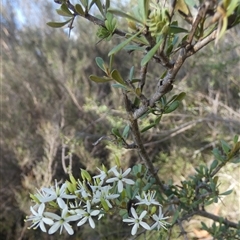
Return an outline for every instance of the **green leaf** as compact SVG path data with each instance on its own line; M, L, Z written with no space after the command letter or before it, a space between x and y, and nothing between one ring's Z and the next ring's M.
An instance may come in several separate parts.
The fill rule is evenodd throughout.
M104 64L104 60L100 57L96 57L95 59L96 63L100 69L102 69L105 73L106 71Z
M210 172L212 172L212 170L214 170L218 164L218 160L216 158L211 164L210 168Z
M101 1L99 0L93 0L91 4L94 3L95 3L95 4L101 13L104 18L104 13Z
M144 24L144 22L143 22L139 19L135 17L132 15L127 14L127 13L122 11L118 9L109 8L108 11L109 12L115 15L122 17L126 19L126 18L132 20L136 22L138 22L142 24Z
M152 128L157 124L155 123L153 123L149 125L142 129L141 132L142 133Z
M113 48L108 54L108 56L112 56L111 55L116 53L122 49L129 43L137 36L142 32L140 31L137 32L137 33L133 35L129 38L122 42L118 45Z
M93 75L91 75L89 76L90 80L91 80L98 83L103 83L112 81L112 78L104 77L100 77Z
M64 16L68 16L72 17L73 15L74 14L70 11L65 3L63 3L60 8L61 11L67 15Z
M112 84L112 87L116 88L120 88L126 90L127 90L127 87L121 84Z
M114 69L111 73L111 76L114 80L123 85L126 85L123 79L118 71L118 70Z
M232 163L236 164L240 163L240 158L237 158L233 160Z
M225 192L220 194L221 195L227 195L231 194L233 190L232 189Z
M218 150L220 149L214 148L212 151L213 154L216 159L220 161L224 161L224 157L222 156L220 151Z
M184 33L182 32L187 33L188 33L188 30L185 29L175 25L170 25L168 31L168 33L178 34L179 33Z
M124 47L124 50L129 51L144 51L146 47L141 47L138 45L128 45Z
M130 126L128 125L126 125L123 131L122 136L124 139L127 139L129 134L130 128Z
M163 40L163 38L161 38L156 44L144 57L141 62L141 66L143 66L147 64L151 59L157 51L161 44Z
M172 220L172 224L174 224L177 220L179 216L179 211L177 210L175 211L174 212L173 219Z
M162 117L162 113L160 116L156 118L154 122L156 125L159 124L160 121Z
M118 138L122 138L122 137L118 129L117 128L113 128L112 131L112 132L114 135L120 137Z
M177 109L180 103L179 101L175 101L173 102L168 106L166 106L168 107L164 109L164 113L167 114L172 112Z
M239 141L238 140L239 136L237 135L235 135L233 141L235 144Z
M231 149L231 148L228 143L223 140L221 140L221 142L222 148L225 154L228 154Z
M82 4L85 8L86 9L88 9L88 0L80 0Z
M80 4L76 4L75 7L76 12L80 15L84 15L85 13L81 5Z
M134 66L132 66L129 73L129 80L132 81L134 73Z
M138 5L139 11L141 15L143 22L145 23L149 13L149 0L138 0Z
M47 25L54 28L60 28L67 24L68 23L72 20L72 18L64 22L48 22Z
M176 98L175 100L181 101L185 98L186 94L185 92L181 92Z

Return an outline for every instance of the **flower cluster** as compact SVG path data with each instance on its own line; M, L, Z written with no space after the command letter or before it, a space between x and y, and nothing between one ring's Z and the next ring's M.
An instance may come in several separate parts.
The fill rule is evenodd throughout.
M112 208L116 207L123 208L122 202L128 201L130 197L126 193L126 189L134 186L135 182L127 176L131 173L131 167L124 171L120 167L115 166L108 171L103 165L102 169L98 169L101 173L93 177L85 170L81 169L81 180L77 180L70 174L70 181L67 181L61 185L55 182L55 185L49 188L44 187L35 194L30 195L36 205L30 207L31 215L25 219L32 222L30 228L35 229L39 227L43 232L48 232L48 234L52 234L59 230L61 234L64 228L70 236L74 233L71 222L76 222L78 227L88 223L91 228L95 228L95 218L99 220L106 214L110 212ZM166 217L163 217L161 205L155 198L155 192L148 191L140 193L135 197L136 203L129 208L128 216L123 216L123 222L126 222L133 226L131 233L135 235L140 226L148 230L166 228L167 222L165 222ZM158 206L158 214L156 214L156 206ZM50 227L47 231L46 225Z

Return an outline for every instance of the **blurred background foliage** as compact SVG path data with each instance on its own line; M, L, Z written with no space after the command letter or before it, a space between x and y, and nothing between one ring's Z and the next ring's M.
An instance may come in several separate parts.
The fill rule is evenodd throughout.
M66 171L68 166L76 177L82 167L94 173L96 167L103 163L107 166L113 165L114 154L118 154L124 166L132 166L140 160L134 151L120 149L108 141L102 141L94 147L93 143L103 136L111 137L112 126L122 129L127 124L122 105L121 90L112 88L110 84L95 84L88 79L89 74L102 75L95 63L95 57L99 56L106 60L108 51L118 42L118 36L111 42L98 42L96 35L96 26L82 19L77 20L69 38L67 29L53 29L46 26L46 21L58 19L51 1L17 1L3 1L1 11L1 40L2 46L1 57L2 63L1 80L1 138L0 142L1 156L1 174L0 204L1 208L0 227L0 239L86 239L127 239L129 228L118 220L117 216L108 217L102 224L98 224L95 230L82 226L73 237L57 234L50 236L37 230L28 230L24 220L29 211L29 193L42 186L48 186L56 179L63 182L68 176ZM211 163L212 159L211 150L219 144L219 138L229 142L235 134L240 134L240 50L239 46L240 30L238 26L228 32L218 45L211 44L187 61L179 73L172 94L184 91L188 94L177 112L164 116L159 126L145 133L143 137L148 151L156 166L159 166L162 179L168 179L178 183L194 173L194 167L202 162ZM240 205L239 167L230 166L220 172L223 191L233 187L235 191L209 210L216 214L220 213L230 220L239 220ZM123 76L127 78L130 67L134 64L135 69L139 69L139 56L122 51L115 59L115 64ZM152 61L147 78L149 86L147 90L150 94L158 77L162 75L160 67ZM197 238L203 233L198 229L199 222L196 218L191 224L187 223L190 236ZM148 124L144 119L142 126ZM176 230L176 239L180 239Z

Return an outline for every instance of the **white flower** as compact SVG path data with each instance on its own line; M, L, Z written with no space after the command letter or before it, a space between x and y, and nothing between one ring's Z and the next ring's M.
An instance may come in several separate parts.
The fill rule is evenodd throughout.
M120 194L110 194L109 191L112 187L108 185L102 187L94 193L92 201L92 203L97 203L101 202L101 199L104 199L106 202L109 208L112 208L112 206L109 200L114 199L120 196L118 195Z
M123 173L122 174L122 170L121 168L119 173L116 168L117 167L115 167L110 170L114 173L115 177L111 178L106 181L107 183L118 182L118 191L120 194L123 190L123 182L127 183L128 184L133 185L135 182L133 180L125 178L130 172L131 170L131 168L129 168Z
M41 205L36 205L34 206L39 208L38 209L36 212L35 209L32 207L30 207L30 209L33 215L29 216L26 221L31 221L34 223L28 228L32 228L35 229L39 227L44 232L46 232L46 229L44 223L48 225L52 225L54 223L53 220L45 216L44 215L45 204L43 203L39 204Z
M60 190L56 180L55 186L55 190L54 188L42 188L42 191L49 195L43 199L43 202L48 202L52 201L56 199L59 206L59 207L63 209L66 204L65 203L63 200L64 199L73 199L77 197L78 196L72 195L70 195L66 194L66 190L67 186L65 182L61 187Z
M97 168L100 172L100 174L93 177L94 178L99 178L101 181L102 183L106 177L107 177L107 175L106 171L102 170L98 168Z
M46 200L49 196L50 195L42 190L43 189L39 190L37 188L37 193L33 195L36 197L37 197L37 198L41 203L45 201L46 203Z
M72 221L76 221L80 219L80 216L76 215L68 215L68 208L66 204L62 210L61 217L56 214L52 213L47 213L47 217L48 216L58 221L51 226L51 227L48 232L49 234L53 234L54 233L60 228L60 234L62 233L63 227L65 228L69 235L72 235L74 232L71 226L68 222Z
M166 225L171 224L163 220L168 218L170 217L164 217L162 213L162 209L163 208L159 207L159 213L158 215L154 214L152 217L155 222L151 227L151 229L155 229L157 227L158 230L162 227L167 230Z
M86 210L81 209L77 209L76 211L79 216L84 217L78 222L77 226L80 226L84 224L88 220L89 223L92 228L95 228L95 224L92 218L92 216L95 216L99 214L101 212L98 210L91 210L91 205L89 201L87 201L87 203L85 207L86 207Z
M133 217L134 218L130 217L127 219L123 219L123 222L127 222L131 223L128 225L132 225L134 224L133 228L132 229L131 234L134 235L137 233L137 229L138 229L140 225L144 228L148 230L150 230L151 229L149 225L145 222L142 221L145 216L147 213L147 211L146 210L142 212L140 216L138 218L138 216L134 208L132 206L131 208L131 212Z
M92 195L87 191L87 190L83 184L79 181L78 182L78 186L79 190L76 190L75 193L80 193L81 195L81 197L86 198L87 198Z
M148 206L153 205L160 205L160 203L154 199L156 193L155 191L151 191L146 194L145 192L143 192L144 198L140 198L142 197L139 195L135 197L139 200L139 202L138 202L134 205L139 205L144 204Z

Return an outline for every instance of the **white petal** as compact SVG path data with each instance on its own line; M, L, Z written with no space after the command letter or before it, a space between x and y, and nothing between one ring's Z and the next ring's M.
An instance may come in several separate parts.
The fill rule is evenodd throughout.
M132 216L136 219L138 219L138 216L134 208L132 207L131 206L131 210Z
M151 230L155 229L157 226L159 231L159 227L158 222L156 222L151 226Z
M135 223L135 219L131 218L132 219L123 219L123 222Z
M64 224L63 224L65 228L69 235L73 235L74 232L70 224L69 224L65 222Z
M142 227L148 230L150 230L151 229L149 225L146 223L141 221L140 224Z
M42 221L48 225L52 225L54 222L52 219L43 217L42 220Z
M135 183L133 180L124 178L124 179L121 180L128 184L132 185L136 184Z
M93 216L95 216L99 214L100 212L100 210L93 210L90 215Z
M30 209L32 213L34 216L38 216L38 214L31 205Z
M73 215L71 216L67 216L69 217L65 218L65 222L74 221L76 221L80 219L81 218L83 217L79 215Z
M56 220L60 220L61 218L61 217L54 213L49 212L45 212L44 215L45 217L49 217Z
M144 217L147 213L146 209L145 211L142 212L139 218L139 219L143 219Z
M83 218L83 219L78 222L77 226L81 226L81 225L85 224L88 218L86 217Z
M62 198L58 197L57 200L57 202L60 208L63 209L65 208L66 204Z
M122 175L122 177L124 177L128 175L131 171L131 168L128 168Z
M121 180L119 180L118 183L118 191L120 194L123 190L123 184Z
M120 174L115 167L114 169L113 167L112 171L116 177L119 177Z
M45 204L43 203L41 203L38 210L39 215L42 216L43 213L45 208Z
M117 177L112 177L114 178L111 178L105 181L108 183L111 183L119 180L118 179Z
M44 224L42 220L40 223L40 229L44 232L46 232L46 229Z
M159 219L157 215L155 214L151 217L156 221L160 220Z
M92 228L95 228L95 224L92 218L90 216L89 219L89 223Z
M60 226L60 222L55 222L51 227L48 232L48 234L52 234L56 232L59 228Z
M134 235L137 233L137 230L139 226L139 224L135 223L132 229L131 234Z

